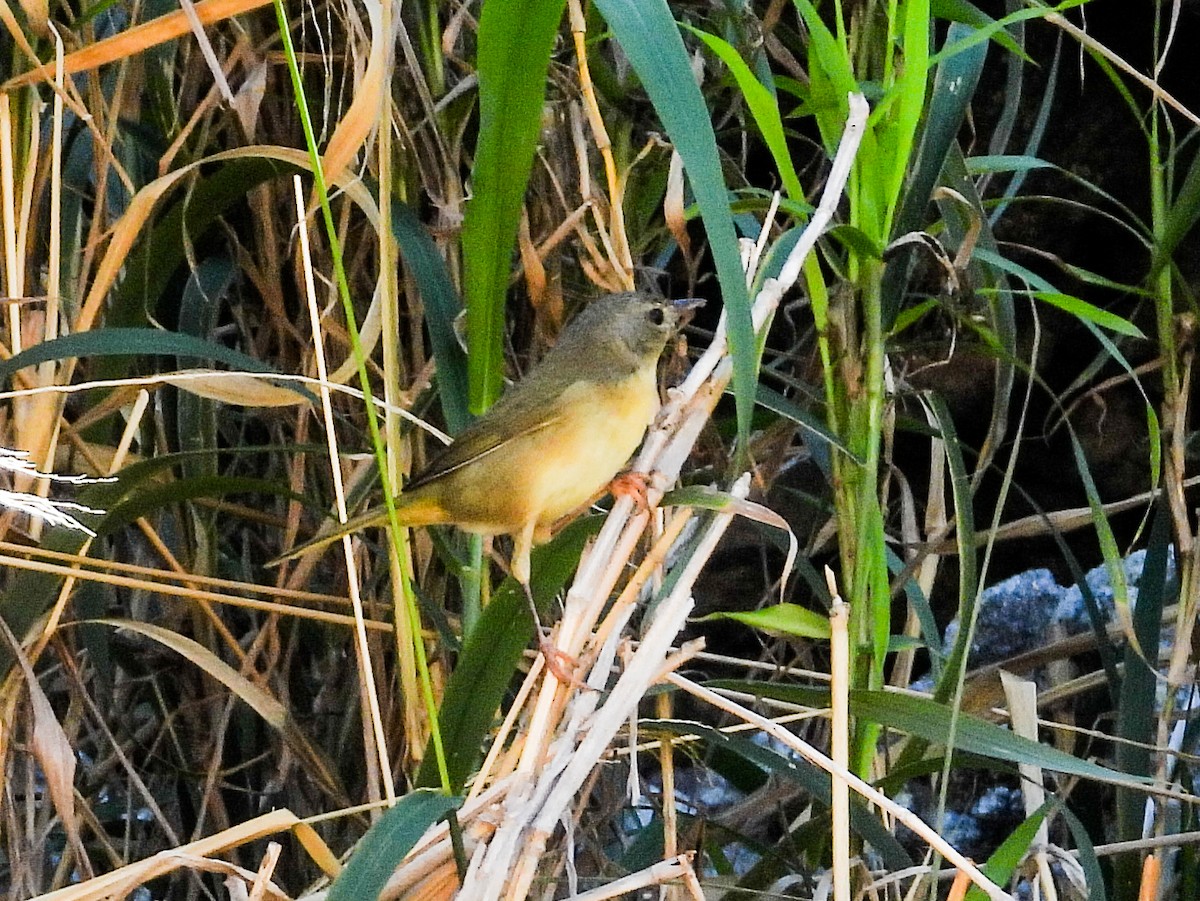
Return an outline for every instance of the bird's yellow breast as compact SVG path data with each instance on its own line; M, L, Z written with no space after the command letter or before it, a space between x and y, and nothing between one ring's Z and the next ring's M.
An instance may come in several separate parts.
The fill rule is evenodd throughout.
M513 533L532 523L540 530L582 506L611 480L636 450L659 404L653 366L617 382L578 382L567 389L555 401L545 426L513 438L492 452L412 493L403 518L411 524L451 522L469 531L491 534Z
M653 368L649 373L639 373L619 383L596 383L580 387L563 407L571 428L549 429L538 450L543 457L530 479L529 492L539 510L538 526L546 526L583 505L619 472L639 446L658 405Z

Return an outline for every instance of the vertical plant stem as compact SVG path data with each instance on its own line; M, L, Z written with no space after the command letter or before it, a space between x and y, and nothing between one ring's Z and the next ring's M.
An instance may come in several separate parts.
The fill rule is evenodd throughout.
M1177 337L1171 265L1159 267L1151 287L1155 298L1156 325L1162 369L1163 391L1162 423L1165 433L1163 471L1164 485L1172 516L1180 590L1176 622L1176 640L1166 673L1166 690L1158 721L1158 747L1166 749L1169 745L1178 690L1186 680L1197 609L1197 573L1192 530L1183 489L1186 473L1185 445L1187 430L1191 361L1190 345L1180 346ZM1152 227L1155 246L1162 246L1171 214L1169 194L1170 152L1161 145L1165 112L1157 99L1151 99L1149 142ZM1156 783L1165 786L1171 782L1171 754L1161 753L1157 760ZM1132 874L1127 867L1120 874L1127 883ZM1156 832L1163 830L1164 825L1161 815L1155 825Z
M854 368L862 374L848 395L850 407L845 417L851 425L851 448L863 463L850 462L843 468L849 480L840 488L850 518L840 534L849 547L842 555L845 579L850 588L851 634L856 645L855 686L876 689L881 687L890 621L890 597L883 546L883 514L880 508L879 476L884 400L884 355L880 295L881 266L863 260L859 273L862 325L861 356ZM851 760L853 771L867 778L879 733L879 725L863 722L856 728Z
M833 572L827 566L825 573L828 587L834 600L830 614L831 644L830 666L832 719L831 723L830 756L834 763L842 769L849 769L849 688L851 676L847 605L841 598ZM832 829L832 868L834 876L834 897L840 901L850 898L850 857L849 786L835 775L832 779L831 794Z
M370 649L366 632L361 593L351 537L343 534L341 541L346 568L349 592L355 619L355 634L362 694L365 762L369 781L368 790L374 797L377 790L376 780L382 780L384 795L389 804L394 804L396 799ZM299 231L299 241L305 276L305 290L314 345L314 357L321 384L320 396L329 449L331 468L339 519L342 523L348 519L340 468L335 425L329 390L327 386L328 373L322 341L320 317L316 297L301 181L299 176L294 176L294 183Z
M343 257L330 203L321 159L318 149L294 46L291 39L290 26L283 0L274 0L277 21L315 182L314 189L319 200L333 264L335 280L346 319L347 331L358 372L371 442L377 462L390 533L396 541L401 529L387 464L387 454L379 424L345 269ZM422 641L414 640L413 645L421 678L421 688L443 791L450 794L450 782L437 717L437 708ZM405 594L405 604L410 630L414 636L420 637L420 615L413 595L408 590ZM382 228L390 228L390 223L384 223Z
M381 226L378 231L380 267L378 287L382 315L385 415L388 481L395 485L401 484L401 418L397 412L403 393L400 381L404 365L399 352L400 331L398 253L392 223L392 203L394 190L391 91L380 91L377 137L379 176L378 201ZM415 646L421 641L420 629L413 629L413 619L405 611L416 606L411 576L412 562L407 530L390 531L392 550L388 557L393 596L395 630L394 637L405 734L416 739L423 729L419 699L421 695ZM380 19L382 33L393 34L393 0L381 0ZM394 66L394 43L389 41L384 71L391 72ZM410 759L425 743L419 739L408 742L406 749Z

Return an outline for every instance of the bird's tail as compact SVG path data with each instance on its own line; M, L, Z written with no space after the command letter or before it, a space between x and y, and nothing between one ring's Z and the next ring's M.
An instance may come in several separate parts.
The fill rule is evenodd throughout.
M288 560L296 559L326 547L344 537L367 529L386 525L388 518L386 508L372 508L340 524L323 525L314 537L294 547L271 562L272 567ZM420 527L448 523L446 514L437 501L418 490L407 495L403 493L395 499L399 525L406 527Z

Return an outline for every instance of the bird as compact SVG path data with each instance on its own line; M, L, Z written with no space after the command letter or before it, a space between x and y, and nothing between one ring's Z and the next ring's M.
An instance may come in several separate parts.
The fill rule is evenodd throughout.
M453 525L466 532L487 536L510 535L513 542L510 573L525 591L549 668L562 678L542 629L529 586L531 549L551 538L553 525L591 502L614 478L637 449L659 406L657 364L669 339L701 301L693 298L669 300L644 291L609 294L591 301L565 328L543 360L406 483L394 501L401 526ZM372 509L291 552L294 557L350 532L386 523L386 512Z

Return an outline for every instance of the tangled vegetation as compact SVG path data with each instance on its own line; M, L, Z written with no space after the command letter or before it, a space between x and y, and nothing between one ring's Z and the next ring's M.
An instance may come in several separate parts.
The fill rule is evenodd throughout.
M1105 0L676 2L641 0L269 4L253 0L1 7L6 61L0 71L1 445L11 448L0 583L0 884L11 898L613 897L661 885L678 897L963 897L1173 898L1197 898L1194 655L1200 585L1193 416L1200 89L1179 48L1199 25L1182 2L1113 12ZM534 552L532 594L573 672L566 681L545 671L521 588L504 575L509 546L444 529L371 528L316 550L307 542L358 511L390 501L445 437L459 432L535 362L589 297L639 288L709 301L660 364L664 406L633 466L647 475L647 504L618 492ZM1016 815L966 847L952 825L998 787ZM1038 565L1053 587L1015 614L984 587ZM1069 636L1039 617L1075 590L1081 631ZM1033 635L1018 649L988 627L1014 618Z

